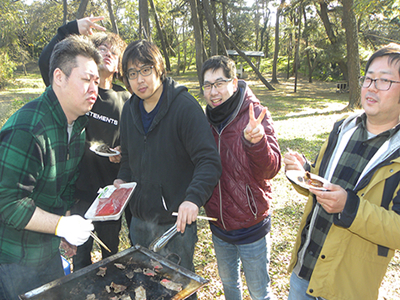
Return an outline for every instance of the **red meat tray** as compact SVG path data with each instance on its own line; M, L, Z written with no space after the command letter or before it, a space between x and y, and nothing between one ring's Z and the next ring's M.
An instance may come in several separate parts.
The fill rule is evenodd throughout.
M95 221L104 221L117 220L121 217L122 213L127 205L132 194L136 186L136 182L131 182L129 183L125 183L120 185L118 189L112 185L107 186L99 190L99 194L85 214L85 218Z

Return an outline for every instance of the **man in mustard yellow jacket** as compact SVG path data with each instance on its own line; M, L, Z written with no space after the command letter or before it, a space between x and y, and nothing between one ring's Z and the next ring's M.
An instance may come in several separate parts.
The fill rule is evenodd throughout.
M336 123L328 139L322 147L315 163L311 166L299 152L289 151L284 159L286 173L289 177L290 172L307 170L324 178L331 183L324 183L323 189L302 188L294 182L295 189L309 197L307 202L290 263L289 270L291 272L289 300L323 299L332 300L376 300L381 282L395 250L400 248L400 80L400 45L390 44L372 55L366 66L365 76L360 78L361 90L361 103L364 110L361 114L353 115Z

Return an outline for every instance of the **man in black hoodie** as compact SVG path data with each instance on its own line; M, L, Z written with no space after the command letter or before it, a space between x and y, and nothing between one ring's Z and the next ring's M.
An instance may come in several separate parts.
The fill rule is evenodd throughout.
M131 241L145 247L176 223L178 232L160 253L164 255L174 253L180 256L182 266L194 272L193 260L194 248L197 241L196 220L199 209L209 199L221 173L220 158L203 110L194 97L189 94L186 87L180 86L172 79L166 76L163 59L159 50L153 43L143 40L133 42L127 47L122 60L123 72L134 94L125 104L121 119L121 145L122 151L121 168L114 185L131 181L138 183L130 202L130 209L133 216L130 229ZM178 212L178 218L172 216L172 212Z
M92 28L102 31L106 29L94 23L103 19L103 17L91 17L73 21L59 28L57 34L44 49L39 59L40 70L45 84L49 86L48 73L48 63L54 46L60 41L72 34L90 35L95 45L103 58L103 62L99 67L99 73L100 77L98 97L91 111L87 113L89 120L86 130L86 141L85 152L80 167L80 176L76 183L75 197L77 202L71 210L72 213L83 216L97 196L98 188L112 184L118 173L120 155L111 158L98 156L88 148L94 143L104 143L110 147L119 150L119 127L120 117L124 103L130 97L130 93L120 86L113 83L115 76L121 73L119 68L120 64L119 60L126 46L125 42L116 34L100 32L92 34ZM121 219L114 221L94 222L95 229L99 238L110 248L111 254L102 248L102 255L103 259L118 252L119 238L119 233L121 226ZM77 254L73 257L74 271L91 264L91 254L93 239L89 239L86 243L77 248Z

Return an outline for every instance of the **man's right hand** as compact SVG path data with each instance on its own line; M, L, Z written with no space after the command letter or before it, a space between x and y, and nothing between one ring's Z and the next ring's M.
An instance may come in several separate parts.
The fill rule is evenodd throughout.
M96 24L95 22L97 22L104 19L104 17L103 16L100 16L96 17L88 17L77 20L78 29L80 34L83 35L92 35L93 33L92 28L102 31L106 31L106 28Z
M90 236L90 234L94 229L94 225L93 227L92 221L85 219L78 215L74 215L70 216L61 216L56 227L55 234L60 237L63 237L69 243L76 246L79 246L86 242Z

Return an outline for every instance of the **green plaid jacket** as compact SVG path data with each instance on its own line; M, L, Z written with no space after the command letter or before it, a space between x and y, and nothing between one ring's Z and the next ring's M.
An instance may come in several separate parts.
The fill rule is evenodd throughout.
M0 131L0 264L9 263L37 266L44 263L58 253L60 238L53 235L24 230L34 212L36 207L52 213L62 215L70 208L73 203L74 184L78 175L77 168L84 151L86 116L79 117L74 124L70 140L68 144L67 119L50 85L41 96L25 105L13 115L9 119Z

